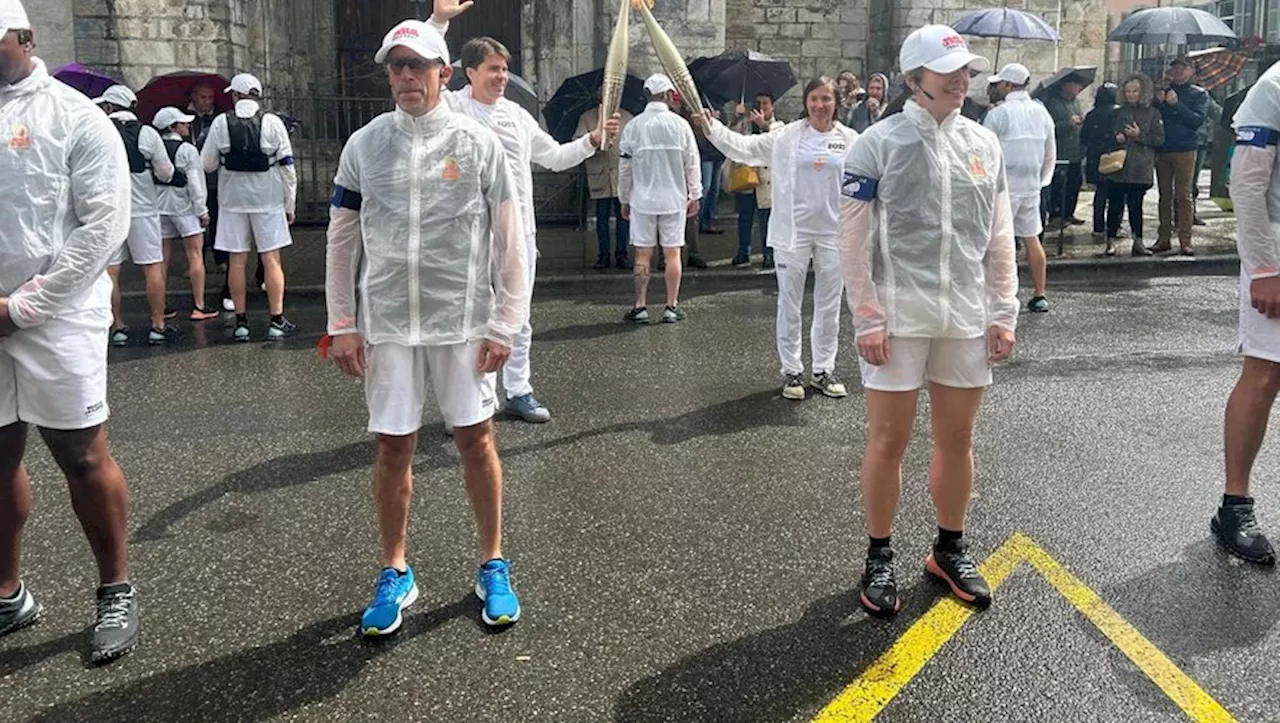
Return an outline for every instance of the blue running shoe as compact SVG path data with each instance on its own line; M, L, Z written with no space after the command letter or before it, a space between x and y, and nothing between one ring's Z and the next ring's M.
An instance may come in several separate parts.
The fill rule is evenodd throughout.
M402 625L402 611L416 601L419 595L412 569L407 566L405 574L401 575L393 568L388 567L383 569L379 576L376 586L373 600L363 613L361 624L361 631L364 636L380 636L395 632Z
M519 619L521 610L518 599L510 583L510 562L503 559L494 559L485 563L477 572L475 594L485 603L481 618L488 626L504 626L514 623Z

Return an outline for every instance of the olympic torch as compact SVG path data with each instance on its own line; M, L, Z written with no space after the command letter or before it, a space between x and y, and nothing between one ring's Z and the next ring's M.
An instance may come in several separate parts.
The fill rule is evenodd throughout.
M628 29L630 4L631 0L620 0L619 13L609 47L603 74L602 104L599 117L602 124L607 119L611 118L618 109L621 101L627 73L629 46ZM608 149L615 139L606 136L601 143L601 149Z
M647 28L657 56L667 74L681 95L684 103L695 116L704 114L704 109L697 88L680 53L669 37L653 17L649 9L649 2L645 0L633 0L633 5L638 9Z

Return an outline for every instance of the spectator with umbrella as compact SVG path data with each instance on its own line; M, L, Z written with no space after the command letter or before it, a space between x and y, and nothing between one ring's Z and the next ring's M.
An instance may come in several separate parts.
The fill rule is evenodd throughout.
M628 257L630 222L622 216L619 198L619 158L618 145L613 143L607 148L598 150L584 161L590 198L595 202L596 227L598 244L598 258L593 268L598 271L607 270L612 264L619 269L630 270L633 264ZM574 138L589 135L592 129L599 127L599 106L587 109L580 117ZM634 115L621 107L618 112L619 129L621 133ZM612 259L610 252L610 220L612 216L616 221L616 244Z
M1194 204L1192 192L1200 132L1208 113L1208 92L1194 84L1195 66L1191 59L1181 56L1171 61L1168 73L1171 80L1157 88L1154 106L1162 117L1165 131L1163 144L1156 153L1155 166L1159 195L1159 224L1157 242L1150 250L1157 253L1170 251L1176 211L1176 222L1181 255L1194 256L1192 245L1192 229L1194 218Z
M532 163L557 172L573 168L592 156L601 145L606 134L613 137L618 131L618 119L611 118L579 140L563 144L541 129L532 114L505 96L509 81L510 52L501 42L488 36L467 40L460 52L460 63L470 83L460 90L444 92L444 99L455 112L463 113L496 133L506 150L523 219L529 287L533 287L536 276L537 243L533 196ZM533 424L551 421L551 412L532 394L530 353L532 329L527 319L512 347L502 375L506 401L504 413ZM444 37L451 19L473 7L471 0L435 0L433 13L426 25ZM407 25L400 32L417 32L416 26Z
M1081 224L1085 222L1075 216L1083 175L1082 165L1084 154L1081 138L1084 115L1078 96L1085 87L1093 82L1096 75L1096 68L1084 66L1063 69L1043 83L1039 98L1055 122L1055 140L1058 156L1057 168L1049 191L1048 208L1048 225L1059 230L1069 224Z
M76 63L71 63L57 68L51 73L54 78L79 91L90 98L99 97L108 88L119 83L116 79L92 68Z
M830 398L846 398L847 390L835 373L839 339L840 304L843 284L836 238L842 162L859 134L836 121L837 89L831 78L821 77L809 81L804 90L805 116L773 132L747 136L734 133L708 114L699 120L713 143L735 161L752 166L768 166L772 171L773 208L769 220L768 245L774 249L778 289L776 337L783 381L782 396L792 400L804 400L807 386ZM802 308L810 262L815 274L813 321L810 332L812 376L806 381L802 356Z

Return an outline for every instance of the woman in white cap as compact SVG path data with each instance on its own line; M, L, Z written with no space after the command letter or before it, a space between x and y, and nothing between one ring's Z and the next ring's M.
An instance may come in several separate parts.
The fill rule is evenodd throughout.
M969 88L971 72L985 70L988 61L969 52L963 38L948 26L930 25L912 32L901 47L900 64L913 95L901 113L879 121L859 139L846 161L839 239L849 304L853 313L867 406L868 440L862 468L862 487L870 547L860 587L862 606L873 615L891 615L900 608L889 539L901 489L901 465L912 432L919 389L929 385L934 447L929 488L937 510L938 538L925 566L960 599L984 607L992 596L962 538L973 481L972 432L984 388L991 383L990 364L1007 358L1012 351L1018 309L1014 233L1001 144L993 133L959 114Z
M181 240L184 247L193 296L193 305L189 316L193 322L217 318L217 310L205 309L205 270L203 254L203 230L209 223L206 183L200 153L195 146L185 140L190 134L190 125L195 116L185 114L176 107L164 107L155 114L152 124L160 133L167 155L176 168L173 178L169 181L156 180L158 195L157 203L163 241L163 267L167 278L171 257L171 242Z
M835 120L837 90L833 80L822 77L811 80L804 89L805 116L772 133L748 136L735 133L708 114L700 122L708 128L708 139L728 157L741 164L771 167L773 188L773 205L768 228L768 244L774 251L779 293L776 322L777 346L784 380L782 394L786 399L801 400L806 396L802 355L802 306L809 265L812 260L815 275L814 312L811 330L812 376L808 383L824 395L835 398L848 396L844 384L834 375L839 338L840 299L843 285L836 239L842 163L859 134Z

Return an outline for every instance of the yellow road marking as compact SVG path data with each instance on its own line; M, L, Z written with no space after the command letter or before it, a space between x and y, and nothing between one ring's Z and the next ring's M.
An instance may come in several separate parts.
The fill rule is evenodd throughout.
M1230 714L1096 594L1024 534L1014 533L979 568L994 592L1023 562L1029 564L1109 639L1193 721L1204 722L1235 721ZM853 723L873 720L975 613L973 609L949 597L940 600L815 718L815 723Z

